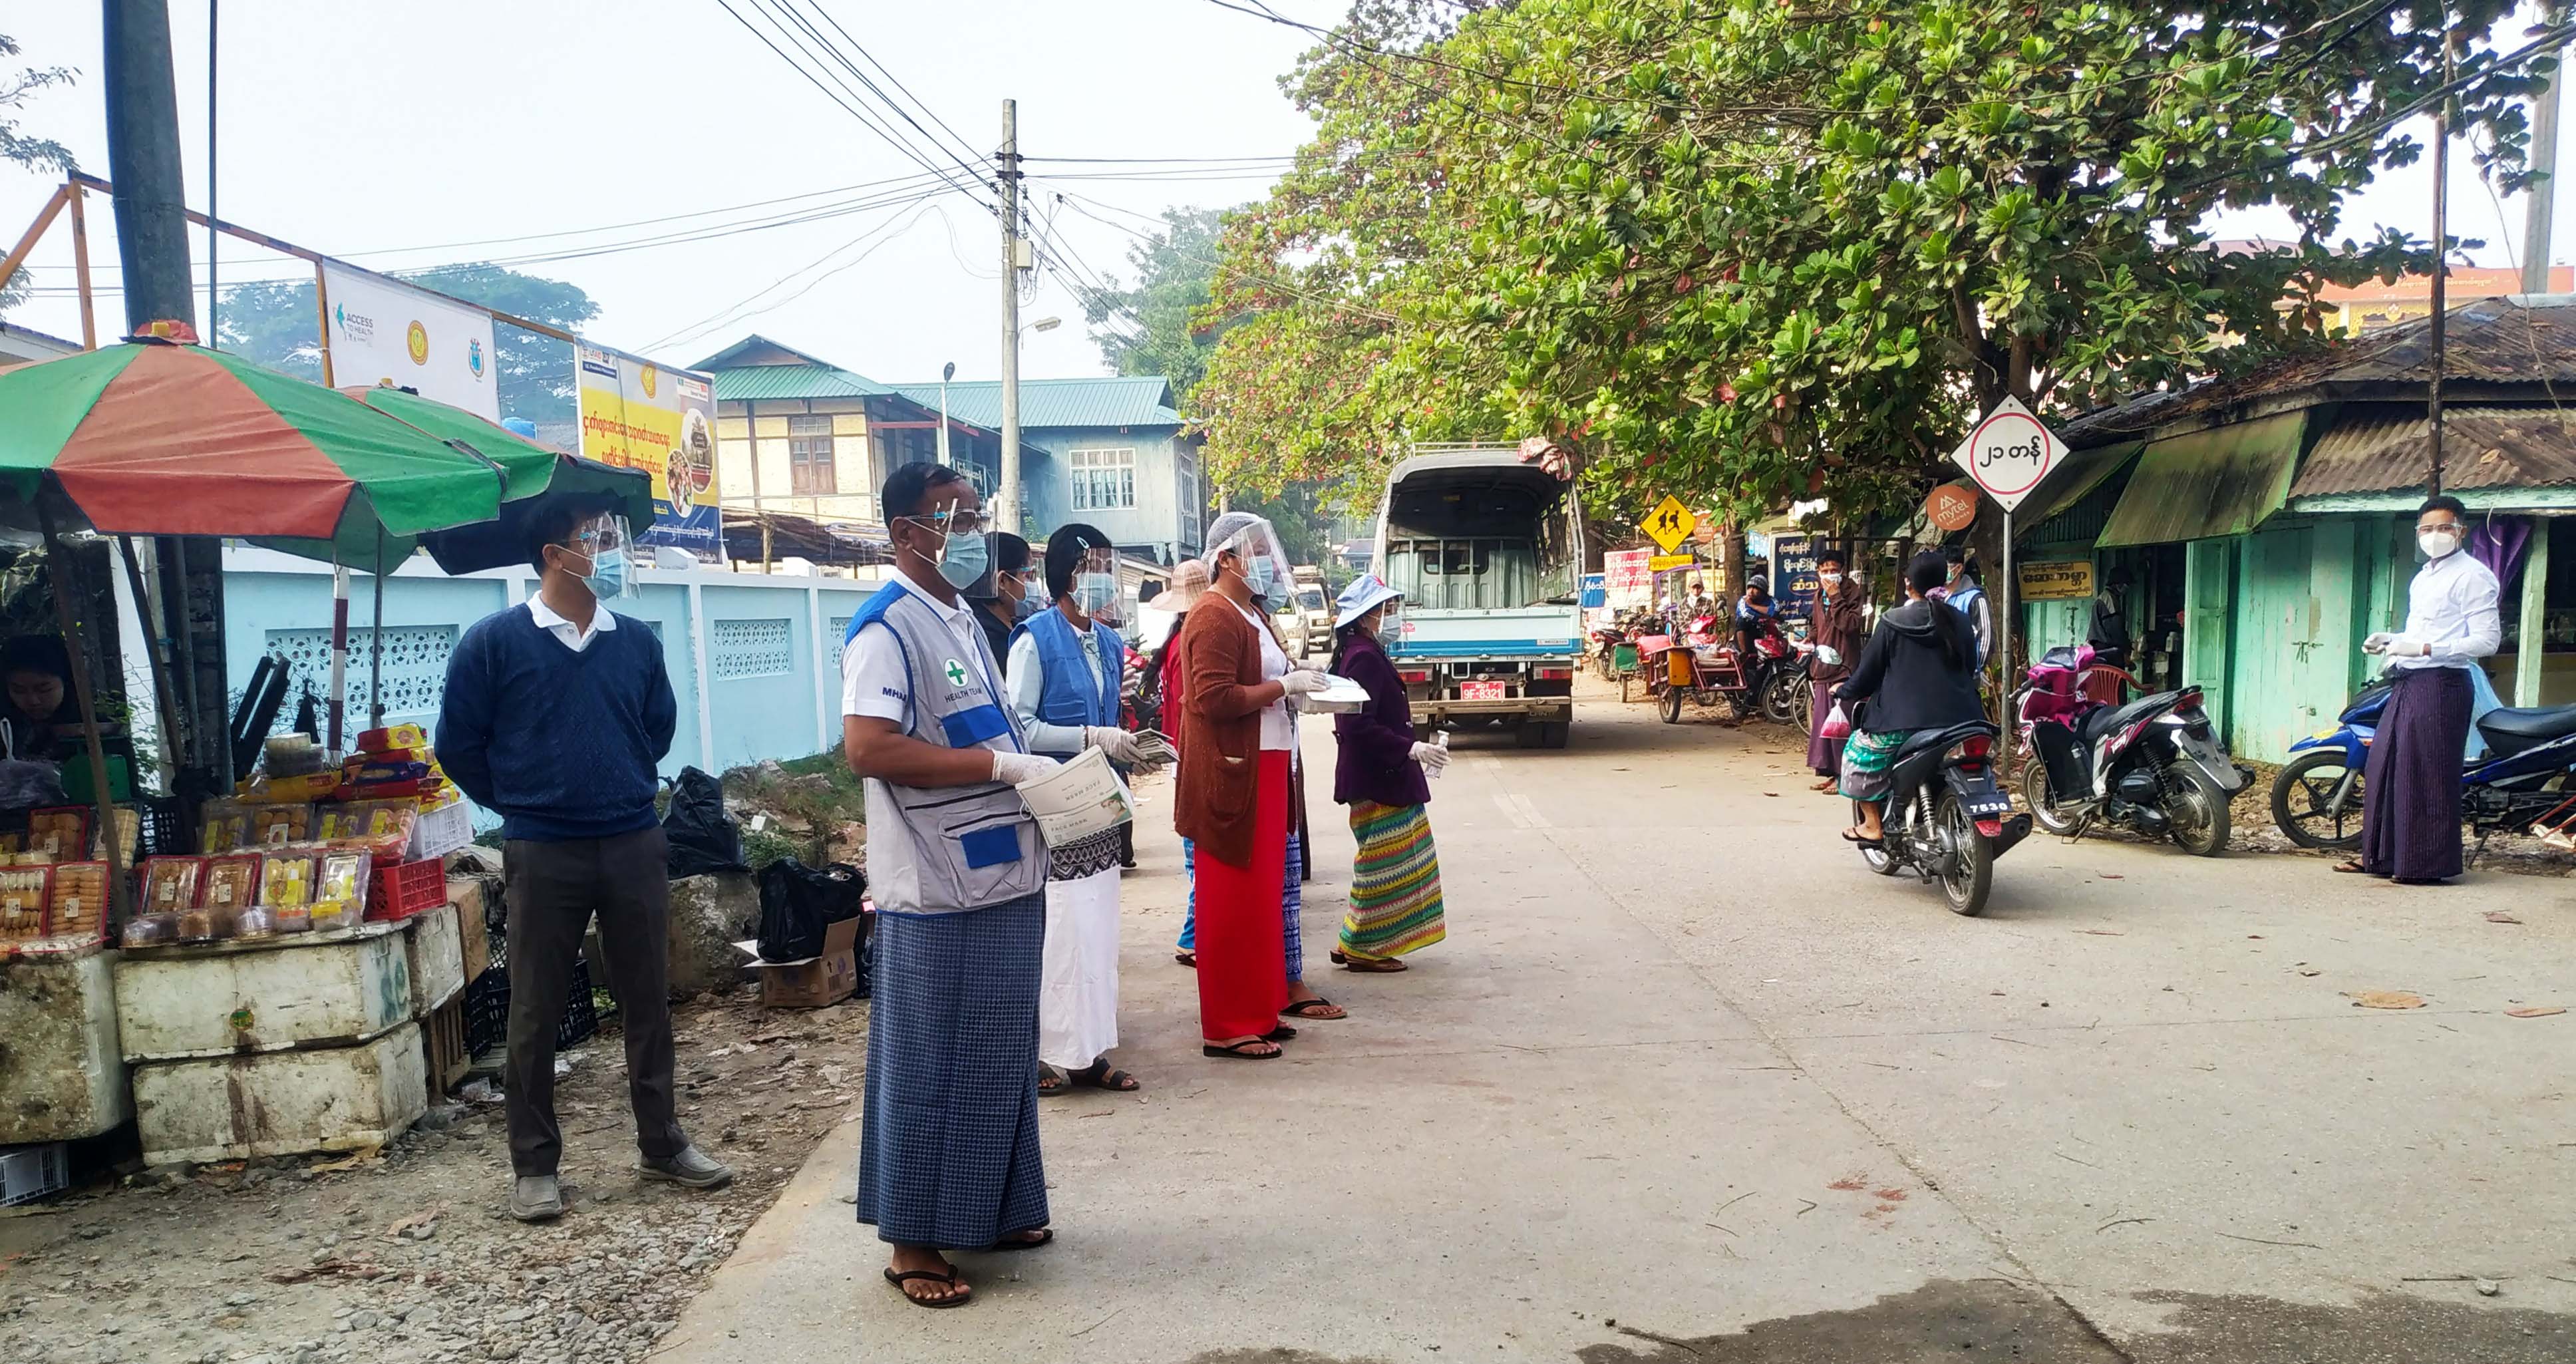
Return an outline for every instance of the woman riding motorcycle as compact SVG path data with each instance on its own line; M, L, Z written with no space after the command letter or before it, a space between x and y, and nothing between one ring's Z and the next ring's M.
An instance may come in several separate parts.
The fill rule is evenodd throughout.
M1917 730L1942 728L1983 718L1976 687L1977 640L1967 616L1927 597L1950 576L1943 554L1927 550L1910 561L1906 574L1907 602L1883 615L1850 678L1832 693L1846 708L1870 701L1868 712L1857 721L1843 754L1841 793L1859 804L1860 822L1842 833L1846 840L1872 846L1883 840L1883 807L1888 796L1895 757L1908 735Z

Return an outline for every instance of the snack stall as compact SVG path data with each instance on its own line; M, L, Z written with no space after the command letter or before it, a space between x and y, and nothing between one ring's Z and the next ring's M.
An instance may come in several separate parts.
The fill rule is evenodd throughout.
M0 1110L0 1149L96 1136L134 1119L147 1161L205 1160L365 1146L407 1127L451 1066L425 1038L455 1034L467 954L443 859L471 841L469 813L418 726L378 727L342 743L342 669L336 665L328 731L267 737L277 709L250 696L222 745L237 772L182 772L177 789L232 793L192 804L147 794L120 804L97 738L98 699L79 645L85 624L71 604L66 536L225 536L328 561L342 569L333 625L338 659L347 658L346 569L390 573L437 531L499 527L505 504L549 493L626 498L644 479L545 450L477 417L400 392L333 392L185 342L145 339L0 373L0 406L24 417L21 439L0 443L0 519L39 529L59 590L54 592L89 751L77 784L93 801L0 815L0 1054L0 1091L34 1096ZM167 665L154 641L151 660L163 751L184 753ZM0 1178L0 1202L31 1193ZM138 581L135 608L155 616Z

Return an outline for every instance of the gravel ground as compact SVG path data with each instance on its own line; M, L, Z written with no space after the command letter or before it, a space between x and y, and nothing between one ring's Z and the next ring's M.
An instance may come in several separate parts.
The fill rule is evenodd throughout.
M855 1118L867 1029L863 1000L815 1012L764 1011L739 992L677 1007L682 1116L694 1140L738 1170L732 1188L700 1194L637 1179L618 1038L609 1031L576 1050L557 1092L572 1213L552 1225L522 1226L503 1215L508 1147L498 1099L449 1104L372 1158L308 1158L149 1172L0 1215L0 1359L13 1364L406 1364L433 1361L639 1361L830 1129Z

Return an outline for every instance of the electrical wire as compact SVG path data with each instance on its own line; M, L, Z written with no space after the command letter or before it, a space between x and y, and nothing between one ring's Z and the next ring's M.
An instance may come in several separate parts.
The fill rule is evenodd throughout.
M845 83L833 77L833 84L839 86L838 91L824 83L828 70L819 75L804 63L791 56L728 0L716 0L717 4L789 66L861 124L925 170L948 180L942 169L927 159L910 143L895 135L891 129L861 110L852 100L866 101ZM820 60L781 23L778 32L809 59ZM960 189L989 210L993 206L979 194ZM762 9L763 16L778 22L768 10ZM758 8L763 0L745 0Z
M904 234L937 206L926 202L899 226L891 220L872 232L843 243L805 265L782 276L738 302L645 344L639 349L650 351L691 341L706 334L768 312L800 297L822 282L858 265L880 248ZM818 269L847 250L864 245L865 249L857 256L806 282L792 294L755 308L750 305L801 276Z
M796 0L767 0L773 6L795 22L832 60L836 62L872 94L879 105L911 127L930 143L928 151L946 157L966 173L966 183L981 186L984 172L956 155L954 151L944 145L916 119L853 63L831 39L827 37L797 8ZM816 12L846 38L848 33L815 5ZM904 139L907 148L915 151L924 150ZM874 58L860 48L861 55L866 56L872 65L876 65ZM835 83L840 85L839 78L834 76ZM852 47L859 46L852 40Z

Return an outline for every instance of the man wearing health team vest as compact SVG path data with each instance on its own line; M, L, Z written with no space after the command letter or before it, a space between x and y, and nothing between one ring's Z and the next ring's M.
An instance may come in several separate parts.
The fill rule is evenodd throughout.
M1048 853L1014 786L1052 772L1054 760L1032 754L1006 700L1002 670L961 591L989 573L989 542L979 496L955 468L915 462L892 471L880 493L898 571L854 616L844 648L844 745L850 768L866 781L868 873L877 910L873 991L856 1214L894 1248L884 1277L918 1307L965 1306L973 1291L942 1250L1030 1250L1051 1241L1034 1090Z

